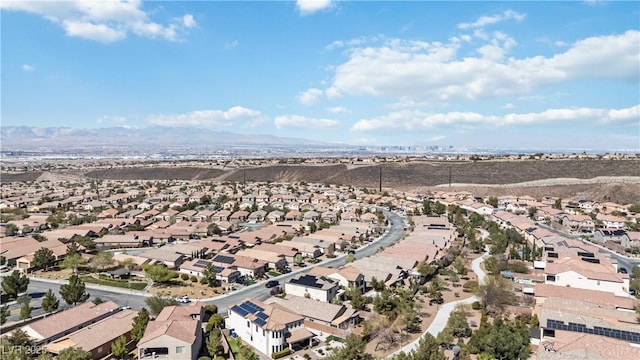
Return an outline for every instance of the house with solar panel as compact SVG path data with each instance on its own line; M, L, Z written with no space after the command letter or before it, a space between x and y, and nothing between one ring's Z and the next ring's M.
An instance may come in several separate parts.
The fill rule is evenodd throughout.
M192 275L196 276L200 278L204 276L203 274L208 265L212 265L216 273L216 279L227 283L231 283L235 282L239 279L241 275L237 268L231 266L227 267L218 266L211 261L202 259L194 259L184 262L180 267L179 272L184 273L188 275Z
M338 292L339 286L338 280L323 276L317 276L306 274L302 274L291 279L285 283L285 293L323 302L330 302L334 299Z
M304 327L304 317L289 310L277 304L266 304L251 298L243 301L228 308L228 316L225 320L225 327L234 331L237 336L260 352L268 356L288 348L303 347L310 344L314 334Z

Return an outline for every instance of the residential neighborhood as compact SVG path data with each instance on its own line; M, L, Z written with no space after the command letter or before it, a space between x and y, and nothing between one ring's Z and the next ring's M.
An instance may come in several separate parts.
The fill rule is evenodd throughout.
M578 358L640 358L640 328L637 295L640 283L640 210L638 204L599 203L585 199L520 196L480 197L465 191L435 191L415 193L390 189L372 189L322 183L147 181L100 180L77 183L43 181L2 183L0 241L3 283L2 338L8 346L21 336L25 339L17 349L28 344L42 356L64 359L67 352L82 351L86 358L248 359L269 358L335 358L357 338L365 352L377 358L394 358L420 339L431 336L445 356L473 358L492 351L476 338L477 326L491 332L499 324L527 334L522 353L542 359ZM34 293L26 289L39 283L60 287L59 292ZM446 322L438 325L437 315L448 304L457 305ZM118 294L115 301L91 297L93 290ZM449 323L462 315L462 325ZM441 325L444 329L432 334L434 328Z

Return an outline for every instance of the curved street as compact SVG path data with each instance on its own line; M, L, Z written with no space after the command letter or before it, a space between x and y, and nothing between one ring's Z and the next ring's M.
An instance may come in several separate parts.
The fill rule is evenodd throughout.
M92 298L98 297L104 300L111 300L122 306L129 306L134 309L138 310L145 306L145 299L152 295L146 292L122 289L105 286L86 284L87 291ZM380 247L387 247L398 242L404 236L403 218L394 212L382 210L389 221L386 231L380 237L356 250L355 257L359 259L375 254ZM220 313L225 313L228 306L250 297L265 301L270 295L270 289L265 288L264 282L259 282L253 285L213 298L198 300L211 304L217 304ZM65 281L52 280L30 277L28 292L36 302L32 303L34 316L39 314L40 299L46 290L51 289L58 295L60 285L66 283ZM308 272L313 266L338 267L344 265L346 255L342 254L334 258L326 260L317 264L309 264L309 266L271 279L277 280L282 284L298 274ZM63 303L61 300L61 308Z

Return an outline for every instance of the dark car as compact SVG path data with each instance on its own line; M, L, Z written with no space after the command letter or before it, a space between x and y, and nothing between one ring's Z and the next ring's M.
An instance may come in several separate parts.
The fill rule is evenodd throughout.
M271 288L279 285L279 282L275 280L270 280L266 282L265 287L267 288Z
M628 274L628 272L626 268L622 267L618 269L618 272L624 274Z

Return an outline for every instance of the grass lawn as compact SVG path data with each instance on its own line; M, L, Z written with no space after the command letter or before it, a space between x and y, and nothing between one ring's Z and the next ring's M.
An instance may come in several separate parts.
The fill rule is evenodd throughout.
M276 277L282 275L281 273L271 270L267 273L271 276Z
M117 281L102 279L97 279L90 276L80 277L85 283L89 283L108 286L116 287L135 290L140 290L144 289L148 284L144 282L131 282Z

